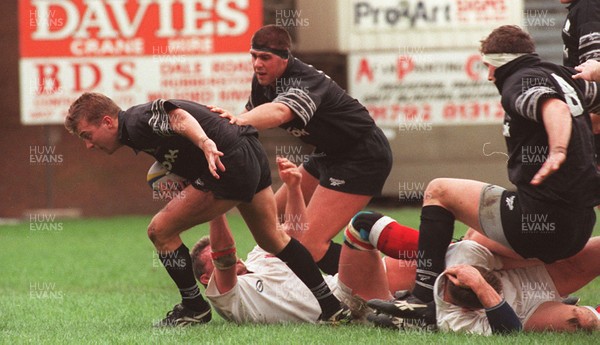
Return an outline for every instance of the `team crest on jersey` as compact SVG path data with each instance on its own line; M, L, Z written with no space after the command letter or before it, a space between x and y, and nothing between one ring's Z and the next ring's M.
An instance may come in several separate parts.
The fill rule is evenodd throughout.
M345 184L345 181L340 179L330 178L329 177L330 185L334 187L340 186Z
M510 123L506 122L503 125L503 136L506 137L510 137Z
M514 210L514 201L515 197L514 195L506 198L506 202L507 206L511 211Z
M570 31L570 26L571 24L569 19L568 18L565 22L563 29L563 32L568 35L570 36L569 29Z
M258 280L257 280L255 285L256 289L257 292L262 293L264 289L263 281L260 279Z

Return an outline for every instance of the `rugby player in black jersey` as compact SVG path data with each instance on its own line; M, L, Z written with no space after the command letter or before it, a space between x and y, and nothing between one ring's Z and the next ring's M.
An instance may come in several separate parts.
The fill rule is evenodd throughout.
M271 185L270 168L264 151L257 137L257 130L250 126L233 126L203 105L183 100L159 100L135 106L123 111L109 98L99 93L84 93L70 106L64 127L82 139L88 149L99 149L109 155L124 146L150 154L168 170L193 182L154 216L147 230L165 268L179 289L182 299L156 326L182 326L209 322L211 318L211 307L202 297L193 274L189 251L181 239L180 234L193 226L210 221L237 207L258 244L284 261L315 295L322 309L320 320L324 323L335 323L349 317L349 313L332 294L306 248L277 228L276 205ZM225 269L236 264L235 248L215 248L212 255L216 266Z
M568 4L568 13L564 23L562 32L563 48L563 65L570 67L577 67L578 70L584 70L580 65L589 61L588 65L600 60L600 2L595 0L561 0L561 3ZM600 149L600 116L591 113L592 124L595 135L595 142L597 149Z
M323 271L330 274L337 273L341 245L330 241L350 220L354 215L366 206L372 197L380 193L392 166L392 153L386 137L376 125L366 108L348 94L323 72L291 55L291 38L284 28L273 25L267 25L258 30L252 37L250 52L254 70L251 94L244 113L236 117L222 109L214 107L214 111L240 125L251 125L260 130L270 128L279 127L306 143L314 146L315 150L301 166L302 178L302 189L307 205L307 226L300 239ZM287 190L285 184L275 193L280 217L284 215Z
M563 65L570 67L574 67L588 60L600 60L600 2L596 0L559 0L564 4L569 4L568 8L568 13L564 23L562 32L563 48Z
M574 69L541 61L535 51L534 42L528 34L516 26L502 26L493 31L481 44L482 59L489 71L488 79L495 83L501 96L501 103L506 113L502 130L508 149L508 177L517 189L513 191L478 181L454 179L435 179L427 186L421 217L416 285L411 294L397 303L400 317L423 317L431 311L432 289L436 277L444 271L444 254L452 238L455 219L460 221L525 258L534 258L550 263L573 256L583 248L590 237L595 223L594 206L600 204L600 176L595 163L595 149L589 113L600 109L600 84L573 79ZM492 310L511 327L514 314L508 307L500 306Z

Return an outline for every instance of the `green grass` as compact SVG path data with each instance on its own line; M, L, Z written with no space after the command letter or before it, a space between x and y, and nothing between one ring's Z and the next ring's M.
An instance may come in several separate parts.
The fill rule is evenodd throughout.
M456 334L436 334L402 333L363 326L353 326L340 328L309 325L236 325L225 322L214 312L211 324L185 329L153 329L151 324L163 317L167 310L178 302L178 294L167 274L155 257L153 247L146 235L146 226L151 216L139 216L105 219L57 220L44 230L35 230L36 226L27 221L21 224L0 226L0 344L62 344L66 343L121 344L177 344L184 343L207 344L354 344L437 343L460 344L468 343L519 344L546 344L550 343L571 344L598 343L598 334L524 334L502 337L485 337ZM253 247L254 243L239 216L230 214L229 221L234 231L240 253L245 254ZM410 226L418 227L418 210L414 209L384 210L384 212ZM596 280L576 294L586 303L597 303L600 292L600 282ZM185 233L183 237L189 248L200 237L207 234L207 226L199 226ZM460 225L456 227L458 236L465 231Z

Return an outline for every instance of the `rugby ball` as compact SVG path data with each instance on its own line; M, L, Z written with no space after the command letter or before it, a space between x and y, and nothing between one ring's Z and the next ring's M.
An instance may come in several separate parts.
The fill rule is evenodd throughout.
M171 172L158 162L155 162L148 171L147 176L147 182L153 191L160 192L172 192L179 191L183 190L186 186L190 184L190 181L182 177Z

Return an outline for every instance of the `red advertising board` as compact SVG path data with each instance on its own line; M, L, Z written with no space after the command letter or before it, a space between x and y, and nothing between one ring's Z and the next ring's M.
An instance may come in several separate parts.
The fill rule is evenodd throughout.
M171 98L185 98L204 103L218 104L233 110L241 109L249 93L252 70L250 57L248 53L251 36L262 24L262 1L256 0L28 0L19 2L20 43L21 117L24 124L61 123L69 104L83 92L92 91L103 92L119 101L123 108L158 97Z

